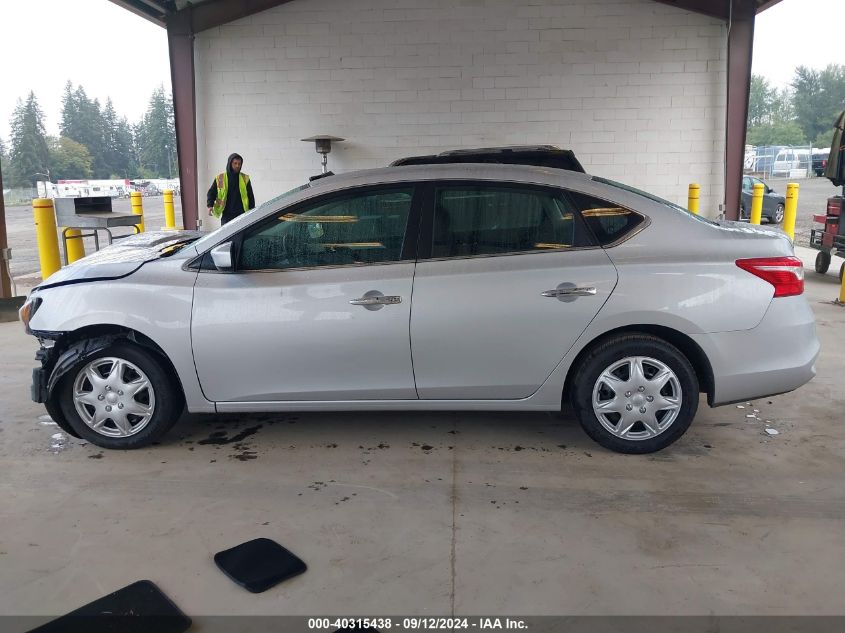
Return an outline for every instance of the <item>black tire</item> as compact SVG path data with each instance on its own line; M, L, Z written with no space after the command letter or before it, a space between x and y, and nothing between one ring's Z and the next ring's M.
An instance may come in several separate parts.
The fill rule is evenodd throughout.
M54 390L56 402L70 427L75 431L75 435L100 447L110 449L133 449L145 447L161 438L178 420L184 407L184 398L178 383L163 366L163 361L152 352L127 342L118 342L78 363L61 380ZM90 362L103 358L118 358L133 364L146 374L155 397L153 412L145 426L135 433L124 437L112 437L99 433L90 427L83 421L74 404L73 393L73 386L77 376Z
M60 429L74 437L80 438L80 436L67 421L56 399L48 399L48 401L44 403L45 408L53 421L57 424Z
M825 274L828 270L831 262L831 258L830 254L820 250L817 254L814 267L816 272L820 274Z
M686 357L674 346L655 336L646 334L633 333L614 336L603 341L587 353L575 370L570 397L574 411L582 427L590 437L604 447L620 453L643 454L658 451L672 444L684 434L694 419L699 401L699 383L696 373ZM615 363L629 357L646 357L661 362L674 372L680 387L681 405L675 420L662 432L646 439L626 439L616 436L603 426L593 408L593 392L600 375Z

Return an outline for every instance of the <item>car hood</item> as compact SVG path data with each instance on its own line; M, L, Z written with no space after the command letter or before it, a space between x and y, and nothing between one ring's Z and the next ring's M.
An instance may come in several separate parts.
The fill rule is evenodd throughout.
M62 268L36 287L39 289L45 289L66 284L114 279L128 276L136 271L147 262L174 255L178 251L180 246L194 241L204 234L198 231L161 231L143 233L123 238L117 242Z

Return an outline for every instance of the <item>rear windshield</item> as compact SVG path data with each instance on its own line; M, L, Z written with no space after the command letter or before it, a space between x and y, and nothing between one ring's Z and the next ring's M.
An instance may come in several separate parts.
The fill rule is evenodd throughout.
M593 177L594 181L609 185L620 189L643 197L649 200L683 213L698 220L711 224L716 224L715 222L696 214L676 204L647 192L638 189L625 184L601 177Z

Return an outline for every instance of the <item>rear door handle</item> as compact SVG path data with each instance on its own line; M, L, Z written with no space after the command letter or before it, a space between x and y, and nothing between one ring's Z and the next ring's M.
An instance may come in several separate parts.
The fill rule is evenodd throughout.
M378 305L393 305L402 303L402 296L368 296L350 300L349 303L353 305L369 306Z
M542 296L555 298L559 297L574 296L589 296L597 294L597 289L594 287L564 287L541 292Z

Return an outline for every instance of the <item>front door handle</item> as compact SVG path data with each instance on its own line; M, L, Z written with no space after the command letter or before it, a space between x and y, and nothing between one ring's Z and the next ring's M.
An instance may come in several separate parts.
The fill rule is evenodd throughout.
M572 296L589 296L597 294L597 289L594 287L562 287L551 290L543 291L541 296L554 298Z
M353 305L369 306L380 305L393 305L402 303L402 296L385 296L368 296L350 300L349 303Z

